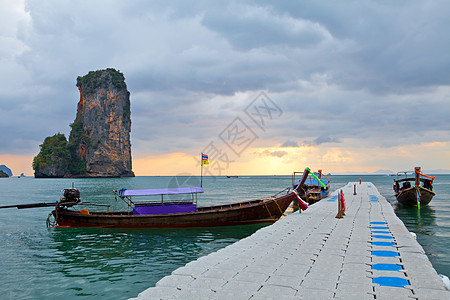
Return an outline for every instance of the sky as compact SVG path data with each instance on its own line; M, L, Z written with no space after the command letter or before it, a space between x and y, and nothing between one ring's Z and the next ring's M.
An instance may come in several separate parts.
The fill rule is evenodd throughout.
M33 175L32 161L45 137L61 132L68 136L75 117L79 95L75 79L94 70L114 68L123 72L131 95L132 143L133 169L136 175L171 175L199 173L199 161L202 151L209 155L210 165L204 167L205 175L255 175L290 174L308 167L330 173L412 170L415 165L425 170L450 169L450 22L448 1L270 1L80 1L16 1L0 0L0 163L9 166L15 174Z

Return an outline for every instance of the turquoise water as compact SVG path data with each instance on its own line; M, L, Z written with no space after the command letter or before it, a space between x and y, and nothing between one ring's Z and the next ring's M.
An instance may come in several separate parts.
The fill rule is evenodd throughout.
M257 225L192 229L154 229L46 228L45 221L51 208L22 209L0 209L0 290L2 299L70 299L74 298L91 299L100 297L110 299L125 299L136 295L176 269L197 258L217 250L253 233L265 225ZM172 187L186 185L198 185L198 179L186 177L138 177L118 179L55 179L9 178L0 180L0 205L41 202L55 202L59 197L61 189L75 185L81 192L82 198L86 201L112 205L111 209L123 209L124 204L114 199L112 190L122 188L130 189ZM434 187L437 194L430 206L419 210L408 208L396 208L396 212L411 231L416 232L421 243L438 273L450 276L450 175L438 175ZM204 178L205 193L199 197L199 205L204 205L235 202L269 196L291 185L291 176L242 176L238 178ZM360 177L365 181L372 181L382 194L395 206L392 190L392 176L332 176L332 190L343 186L350 181L358 181Z

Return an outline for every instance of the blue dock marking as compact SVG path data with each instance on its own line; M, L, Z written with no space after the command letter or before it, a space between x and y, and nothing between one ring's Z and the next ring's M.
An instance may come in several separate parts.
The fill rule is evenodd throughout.
M373 244L371 245L378 246L393 246L397 244L394 242L382 242L376 241L371 243Z
M336 202L338 198L338 195L336 195L331 198L332 199L327 200L327 202Z
M391 236L383 235L372 235L373 238L386 239L395 239Z
M381 271L399 271L403 269L403 266L401 265L395 264L379 263L371 266L371 269Z
M376 250L375 250L371 252L371 256L372 255L379 257L396 257L401 255L398 252L394 251Z
M378 284L381 286L396 287L403 287L408 286L410 285L409 281L403 278L397 277L378 277L372 279L373 283Z
M391 232L389 231L375 230L373 230L372 233L380 233L387 234L391 234Z
M370 198L369 198L371 202L378 202L378 197L374 195L369 195Z
M389 227L383 226L372 226L369 228L374 229L389 229Z
M385 222L370 222L370 224L379 224L377 225L388 224Z

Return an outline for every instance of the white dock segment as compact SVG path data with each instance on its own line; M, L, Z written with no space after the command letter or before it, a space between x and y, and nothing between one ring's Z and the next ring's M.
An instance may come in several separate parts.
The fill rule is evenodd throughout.
M333 299L450 299L450 293L432 266L424 251L395 214L393 208L379 193L372 183L349 183L343 188L346 204L346 216L342 219L335 218L337 211L336 191L330 196L311 206L303 213L294 213L240 241L201 258L173 271L172 275L162 278L155 286L140 293L136 299ZM403 268L400 270L376 270L375 267L393 267ZM353 195L353 185L357 186L357 195ZM399 283L407 285L403 287L391 287Z

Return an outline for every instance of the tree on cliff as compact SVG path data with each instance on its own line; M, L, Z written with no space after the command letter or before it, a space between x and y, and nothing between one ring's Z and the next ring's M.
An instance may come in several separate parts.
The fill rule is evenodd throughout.
M62 177L67 174L71 156L68 147L68 143L64 134L58 133L53 136L45 138L44 142L40 146L40 151L38 155L34 157L33 162L33 168L35 172L35 177Z
M68 142L64 134L58 133L53 136L45 138L44 143L40 145L40 151L38 155L33 158L33 167L36 177L60 177L76 175L82 175L86 174L86 160L79 157L76 152L76 149L78 141L83 140L89 143L89 137L82 133L77 134L81 137L69 142ZM70 125L73 128L78 132L80 131L80 125L75 123Z
M69 173L72 175L84 175L87 173L86 164L86 160L85 156L80 156L78 152L80 145L84 145L85 147L90 146L91 142L89 136L85 134L82 123L77 121L69 125L72 129L68 145L68 148L71 155L72 160L69 166Z

